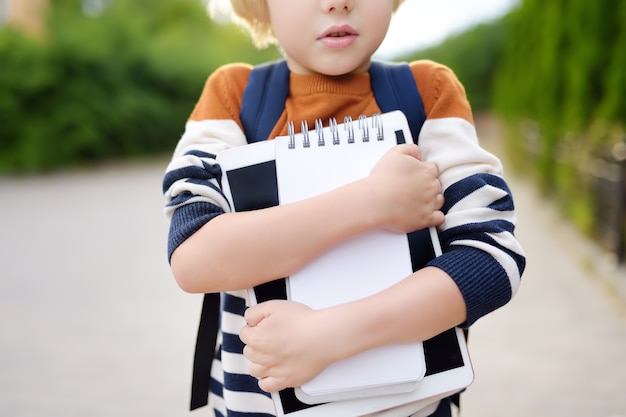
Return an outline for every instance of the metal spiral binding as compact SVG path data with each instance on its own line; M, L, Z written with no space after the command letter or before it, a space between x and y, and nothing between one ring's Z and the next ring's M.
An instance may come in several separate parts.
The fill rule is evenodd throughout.
M344 129L347 133L348 135L348 143L350 144L354 143L354 132L353 121L351 116L345 116L344 119Z
M369 142L369 130L367 122L367 117L364 115L360 115L358 118L359 129L362 131L362 141L365 142Z
M303 146L304 148L308 148L310 147L310 143L309 134L308 124L306 120L301 121L301 132L303 136Z
M382 115L379 113L375 113L372 117L372 127L377 129L377 141L384 141L384 133L383 128Z
M382 116L380 113L376 113L371 116L371 128L376 130L376 141L384 141L384 134ZM368 118L364 115L358 116L358 127L361 132L361 138L362 142L370 142L370 126L368 126ZM355 142L354 122L351 116L345 116L343 121L345 135L347 138L347 143L351 144ZM332 145L341 145L340 136L338 124L335 118L329 118L329 128L332 138ZM323 123L321 119L315 119L315 134L317 137L317 146L322 147L326 145ZM311 148L310 136L312 132L308 130L308 121L304 120L301 122L302 146L305 148ZM296 149L296 135L293 121L289 121L287 127L289 140L288 145L289 149Z
M295 132L294 125L293 121L289 121L288 124L288 134L289 140L288 145L288 149L295 149Z
M318 139L318 146L325 146L325 143L323 129L323 123L321 119L316 119L315 122L315 128Z
M332 136L332 141L333 145L339 145L340 143L338 128L336 119L334 117L329 119L329 128L331 132Z

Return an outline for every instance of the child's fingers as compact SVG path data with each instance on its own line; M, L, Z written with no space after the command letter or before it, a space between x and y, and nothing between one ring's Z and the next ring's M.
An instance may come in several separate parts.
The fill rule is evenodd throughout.
M269 392L276 392L281 390L287 388L287 386L283 380L279 378L271 377L272 376L260 379L259 378L258 384L260 388L264 391Z
M403 144L395 147L396 150L400 152L413 157L419 160L421 160L421 150L418 145L412 144Z
M244 316L246 323L250 326L255 326L259 323L266 317L269 315L269 310L264 302L255 306L250 307L245 311Z
M252 362L249 366L249 373L253 376L260 380L268 377L269 371L267 367L263 365L258 363Z
M435 202L437 208L440 209L442 208L445 202L445 198L443 194L441 192L441 184L439 184L439 186L440 192L436 195Z
M439 210L437 210L433 212L433 226L438 226L442 224L445 220L445 216L443 212Z

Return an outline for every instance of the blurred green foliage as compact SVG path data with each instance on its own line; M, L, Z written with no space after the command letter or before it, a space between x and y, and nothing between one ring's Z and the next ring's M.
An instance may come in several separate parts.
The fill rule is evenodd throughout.
M47 13L44 39L34 39L6 26L0 32L0 172L40 171L114 158L141 156L171 151L179 138L207 77L218 66L228 62L239 61L255 63L277 58L280 54L274 49L259 51L253 48L246 34L234 25L221 25L210 20L200 0L112 0L96 2L77 0L55 0ZM107 6L101 9L85 8L91 4Z
M505 18L506 33L502 57L495 80L494 106L506 122L510 132L508 144L513 164L536 178L541 189L555 198L567 216L585 232L595 235L607 216L617 216L611 227L623 237L626 227L619 211L603 212L603 207L614 205L624 192L616 181L614 190L599 191L598 184L606 178L607 161L614 160L610 150L625 139L626 106L626 1L591 2L578 0L555 0L548 2L537 0L523 0L520 6ZM619 169L617 163L613 161L613 169Z
M208 75L223 63L241 61L253 64L279 58L277 49L256 50L244 32L232 24L219 25L208 17L201 0L55 0L47 12L45 37L36 40L8 27L0 28L0 172L40 171L116 158L125 158L172 152ZM441 45L396 58L403 61L431 59L450 66L462 82L475 112L495 110L507 128L505 139L509 166L536 178L542 189L557 199L566 215L583 230L593 235L607 203L594 187L613 145L625 138L626 106L626 1L593 2L578 0L521 0L520 5L501 19L475 27L445 40Z
M564 215L584 232L603 239L601 229L612 229L609 247L619 247L618 241L626 236L626 219L618 201L625 198L623 182L619 184L619 165L611 154L626 137L626 1L593 2L577 0L521 0L519 5L502 18L470 29L446 40L440 45L402 57L403 60L431 59L450 66L464 85L474 111L493 110L505 125L505 144L509 166L526 176L534 178L542 191L550 195L561 208Z
M501 93L497 98L497 104L505 114L518 114L538 119L543 125L560 126L557 130L580 130L597 120L612 122L619 120L626 114L626 86L624 72L626 65L626 28L623 24L626 18L626 4L622 2L591 2L556 0L546 4L537 0L525 0L521 6L506 18L510 33L506 38L505 54L498 82ZM533 92L542 91L538 98Z
M493 82L502 51L505 28L503 20L495 20L495 21L478 25L463 32L449 37L440 44L433 47L411 53L399 59L406 61L410 61L422 59L429 59L446 65L452 69L466 89L467 96L471 103L473 110L477 112L492 109Z

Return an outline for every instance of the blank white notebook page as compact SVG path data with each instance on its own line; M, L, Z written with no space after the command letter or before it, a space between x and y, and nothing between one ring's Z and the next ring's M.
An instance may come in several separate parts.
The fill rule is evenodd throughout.
M303 200L326 192L367 176L383 154L397 143L397 135L412 144L412 138L404 113L398 111L332 126L317 125L317 129L276 139L276 163L279 198L281 204ZM377 293L411 275L412 271L407 235L383 230L373 230L342 243L288 278L290 298L314 309L319 309L352 301ZM319 395L378 387L417 381L424 377L425 369L422 343L381 347L331 365L317 377L300 388L308 395Z

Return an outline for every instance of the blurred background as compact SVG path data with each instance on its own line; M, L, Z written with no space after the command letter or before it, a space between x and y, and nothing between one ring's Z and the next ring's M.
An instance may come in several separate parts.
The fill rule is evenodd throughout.
M179 292L168 270L165 253L167 226L162 214L161 175L207 77L217 66L238 60L254 64L279 57L276 49L254 50L245 32L223 18L211 20L201 0L0 0L0 414L4 416L185 415L199 299ZM420 26L411 32L392 26L390 34L403 33L401 46L386 43L377 56L398 61L428 58L450 65L466 88L484 143L505 160L509 174L524 182L517 202L528 205L527 223L538 222L541 242L562 248L576 239L579 250L569 250L562 263L571 263L586 277L599 278L599 297L614 323L604 341L614 347L626 346L623 287L626 254L626 1L523 0L498 5L498 13L476 19L427 42L420 42ZM540 413L546 404L531 401L530 415L626 415L626 400L615 400L613 390L626 391L626 383L605 391L606 414ZM396 17L405 21L427 3L409 0ZM626 375L626 359L611 350L612 369ZM494 12L497 2L480 6ZM559 241L546 240L559 229Z
M208 74L219 65L235 61L257 63L280 56L275 49L255 50L238 26L209 20L201 0L164 1L64 0L2 0L0 16L0 172L7 174L40 172L110 160L143 157L171 152L173 139L178 137ZM401 49L385 44L382 51L386 58L401 60L430 58L451 66L465 86L475 113L491 112L506 124L506 151L516 169L522 169L535 178L537 186L561 203L564 214L586 233L592 235L624 259L624 232L623 161L625 157L626 83L626 6L622 2L580 3L554 1L547 5L533 1L481 2L476 10L509 10L502 17L470 27L424 49L407 51L413 45L423 45L425 39L435 42L438 38L410 34L404 26L393 27L389 35L402 40ZM420 7L418 3L409 1L403 8ZM397 20L408 21L402 8ZM460 8L451 2L448 9Z

